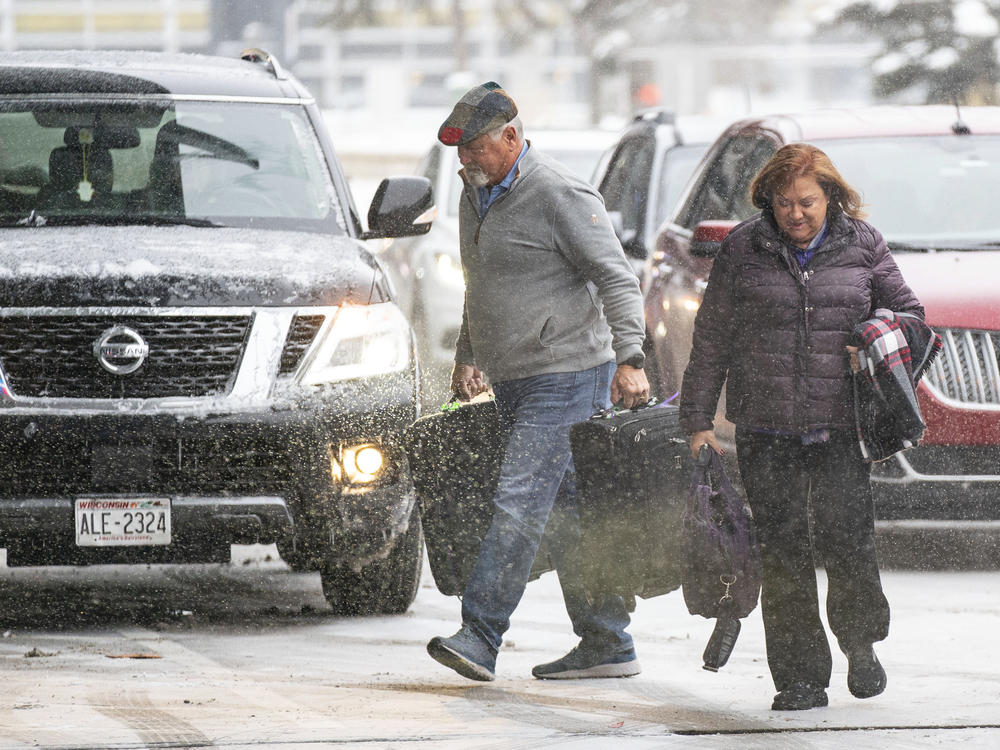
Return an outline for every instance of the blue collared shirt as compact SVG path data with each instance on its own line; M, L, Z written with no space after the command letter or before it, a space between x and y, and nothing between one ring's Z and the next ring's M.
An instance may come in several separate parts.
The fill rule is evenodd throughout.
M805 268L806 265L811 258L815 249L823 242L827 233L827 221L825 220L819 231L814 237L806 249L796 249L796 257L801 268Z
M503 180L495 186L478 188L480 201L480 206L479 213L480 217L484 216L488 208L497 198L508 190L512 183L516 175L519 163L527 151L528 147L527 141L525 142L515 162Z

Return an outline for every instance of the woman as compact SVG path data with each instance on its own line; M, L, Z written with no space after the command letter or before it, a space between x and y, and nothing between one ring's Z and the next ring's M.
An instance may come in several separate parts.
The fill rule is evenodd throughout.
M726 417L735 424L738 466L757 528L763 567L762 607L768 662L777 691L772 710L798 710L825 706L832 667L831 651L820 619L815 566L824 564L828 578L827 614L830 626L849 662L848 687L857 698L875 697L885 689L886 675L871 646L888 635L889 608L881 586L875 547L870 465L862 457L856 437L851 382L857 351L847 343L853 327L881 307L923 316L923 308L904 281L878 230L862 220L860 195L846 183L824 152L808 144L788 144L776 152L751 184L752 202L762 213L736 227L725 240L714 264L696 321L692 353L684 377L679 410L695 456L704 443L723 453L712 425L722 385L726 382Z

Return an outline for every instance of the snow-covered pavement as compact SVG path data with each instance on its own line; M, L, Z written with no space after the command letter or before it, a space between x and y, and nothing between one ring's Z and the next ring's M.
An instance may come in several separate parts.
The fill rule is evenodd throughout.
M285 565L252 548L231 565L29 570L0 568L0 594L5 598L0 656L5 685L0 702L0 750L91 748L169 748L218 747L234 749L394 748L475 749L566 748L571 750L676 748L701 750L895 748L1000 748L1000 572L887 571L883 581L894 611L891 635L877 650L890 678L885 694L871 700L857 701L846 691L846 660L836 651L829 707L803 712L770 712L773 690L765 660L759 610L747 619L731 661L717 674L702 670L700 657L713 622L688 615L680 592L639 602L631 627L644 671L634 679L539 682L529 676L532 665L557 657L574 645L554 573L530 583L498 660L498 679L490 684L466 681L428 658L424 645L433 635L450 634L458 626L459 601L438 594L427 572L414 606L399 617L335 618L327 614L317 574L292 574Z
M996 572L942 572L886 571L883 582L894 611L890 637L876 648L890 678L885 694L863 702L852 697L846 687L847 660L835 648L834 669L827 708L801 712L774 712L769 709L774 691L764 657L763 630L758 610L745 620L737 647L728 664L718 674L702 670L700 657L713 622L687 615L680 592L638 603L631 628L644 672L637 678L556 685L530 680L530 665L557 656L573 645L553 573L530 585L509 634L510 647L501 651L495 690L517 692L526 715L541 711L553 716L583 708L608 719L599 729L608 747L622 747L803 748L920 748L931 747L1000 748L1000 575ZM565 725L559 747L602 747L592 727L574 738L570 723ZM436 603L431 592L422 592L415 614Z

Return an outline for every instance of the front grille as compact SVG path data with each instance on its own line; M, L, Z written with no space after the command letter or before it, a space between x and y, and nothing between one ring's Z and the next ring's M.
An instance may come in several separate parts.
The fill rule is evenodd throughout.
M11 391L17 396L51 398L151 398L181 396L192 397L222 395L232 387L253 316L39 316L30 317L0 316L0 359ZM93 350L95 343L106 330L118 324L135 330L149 346L149 354L142 366L133 373L121 375L108 372L98 362Z
M275 441L256 441L240 435L221 438L187 438L177 442L176 462L169 467L169 474L161 478L177 490L188 488L216 491L237 488L243 491L277 491L287 486L295 475L296 467L301 468L301 463L291 458L288 450Z
M193 493L213 494L217 493L278 494L286 490L301 467L301 460L292 459L285 440L248 435L188 438L173 438L142 434L116 435L109 430L96 430L86 435L72 431L67 434L52 432L32 440L13 440L8 444L4 461L0 463L0 495L11 497L36 495L62 496L96 492L155 492L172 494Z
M997 360L1000 349L1000 333L994 332L957 329L937 329L943 340L943 350L924 376L927 385L948 399L966 404L1000 405L1000 365Z
M296 315L290 327L281 358L279 373L286 374L294 371L325 320L325 315Z

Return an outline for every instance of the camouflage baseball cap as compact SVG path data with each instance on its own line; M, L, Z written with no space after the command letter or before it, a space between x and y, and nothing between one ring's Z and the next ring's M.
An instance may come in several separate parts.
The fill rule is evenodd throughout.
M444 145L455 146L467 144L486 132L511 121L517 114L517 108L514 102L498 83L491 81L475 87L466 93L455 106L452 112L439 129L438 138Z

